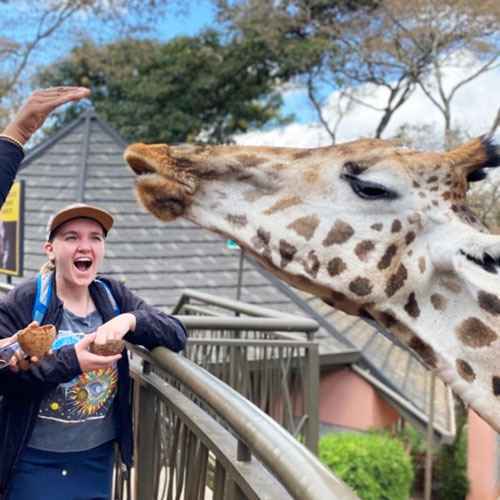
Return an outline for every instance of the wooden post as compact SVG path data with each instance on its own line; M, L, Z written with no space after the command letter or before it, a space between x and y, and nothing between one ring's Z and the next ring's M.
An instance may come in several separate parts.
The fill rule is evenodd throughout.
M431 500L432 472L433 443L434 441L433 437L434 431L434 407L435 385L435 372L431 370L431 375L429 403L429 416L427 430L427 445L425 467L425 477L424 500Z

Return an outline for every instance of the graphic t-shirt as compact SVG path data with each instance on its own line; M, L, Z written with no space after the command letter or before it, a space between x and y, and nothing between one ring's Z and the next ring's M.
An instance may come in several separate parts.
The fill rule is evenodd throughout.
M117 389L118 372L116 363L106 368L85 372L44 395L41 402L33 433L28 443L28 447L46 451L70 452L87 450L96 447L117 437L117 427L114 401ZM94 332L102 323L102 318L97 309L83 319L64 309L63 319L52 348L54 350L66 345L72 345L80 340L88 333Z

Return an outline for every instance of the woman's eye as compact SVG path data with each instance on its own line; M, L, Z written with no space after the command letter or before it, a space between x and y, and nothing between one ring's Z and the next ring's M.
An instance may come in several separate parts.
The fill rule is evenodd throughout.
M395 192L379 184L367 181L364 181L353 175L349 174L343 174L343 178L348 182L355 194L364 199L374 200L377 199L386 199L390 200L395 199L399 196Z

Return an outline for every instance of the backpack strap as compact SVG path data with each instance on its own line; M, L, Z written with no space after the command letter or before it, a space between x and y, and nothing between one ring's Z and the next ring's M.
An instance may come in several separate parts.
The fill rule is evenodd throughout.
M39 274L37 277L37 291L34 305L32 311L32 321L36 321L41 325L47 311L51 296L52 286L52 277L53 273L46 274Z
M35 301L32 312L32 321L37 321L40 325L45 317L51 298L53 272L46 274L39 274L37 277L37 291ZM113 309L115 317L120 314L120 310L109 286L103 281L96 278L95 280L99 285L103 287L107 295Z
M94 281L98 283L102 286L103 286L107 294L109 300L111 304L114 311L114 315L117 316L120 314L120 310L118 305L115 299L109 286L103 281L97 278Z

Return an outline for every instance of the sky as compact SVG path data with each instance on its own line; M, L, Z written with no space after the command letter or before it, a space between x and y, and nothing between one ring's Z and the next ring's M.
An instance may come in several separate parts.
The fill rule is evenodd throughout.
M500 68L485 74L458 90L453 103L452 119L454 124L459 126L467 137L482 135L488 132L500 107ZM319 147L331 144L331 140L318 122L300 123L291 124L279 129L261 132L257 131L237 137L237 143L244 145L270 145L288 147ZM431 125L437 134L442 135L444 128L442 115L421 90L417 90L411 98L396 112L384 133L384 138L394 136L399 127L406 124L414 126L421 125ZM338 130L337 143L344 142L364 137L373 137L376 124L381 114L369 108L358 105L343 120ZM339 99L339 93L332 93L325 109L325 117L335 121L335 105ZM303 91L301 104L297 95L293 96L296 103L295 112L300 114L303 110L309 116L313 115ZM373 92L368 100L370 104L379 106L385 102L383 90ZM464 72L462 70L450 72L444 77L448 86L463 78ZM498 130L495 138L500 142L500 135Z
M285 92L284 114L293 113L297 116L294 123L278 129L252 132L236 137L236 143L250 145L266 145L304 147L317 147L331 144L331 140L319 124L314 110L308 101L305 91L299 88ZM453 106L453 121L470 137L487 133L500 106L500 69L497 68L468 84L458 91ZM181 35L194 35L203 29L215 25L215 15L214 8L209 0L190 0L180 4L184 6L181 11L179 7L167 8L165 16L159 16L152 32L147 34L162 41ZM394 135L398 128L404 124L417 125L428 125L434 127L436 135L442 135L443 120L437 109L421 91L417 91L410 99L394 116L385 132L385 138ZM373 110L359 105L341 121L337 136L337 142L343 142L363 137L373 137L376 123L380 114ZM62 55L67 49L67 45L56 39L35 56L32 67L49 62ZM464 77L466 66L469 71L474 68L474 64L464 58L466 64L460 69L450 70L445 76L445 81L450 85ZM337 117L335 110L340 95L332 92L324 109L325 117L333 121ZM88 23L83 19L86 30L97 34L103 39L112 34L106 32L106 24ZM384 94L379 89L372 93L369 88L363 88L367 93L370 104L379 106L384 103ZM18 9L19 15L25 12L28 16L31 2L25 0L8 4L9 9ZM33 27L27 22L19 36L25 36ZM7 6L0 4L0 17ZM54 0L40 0L49 2Z

